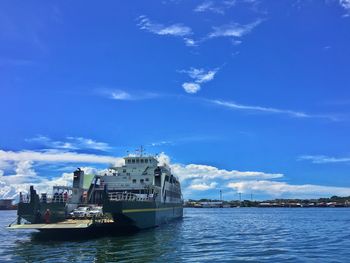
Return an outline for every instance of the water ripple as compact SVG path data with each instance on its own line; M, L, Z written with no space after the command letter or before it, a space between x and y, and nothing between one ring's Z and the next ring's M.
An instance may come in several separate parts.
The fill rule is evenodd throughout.
M60 262L64 261L75 262L214 262L349 262L350 254L348 248L350 244L350 209L343 208L339 209L270 209L241 208L239 209L185 209L185 215L183 219L157 228L126 235L74 241L43 240L37 239L33 231L19 232L6 230L5 226L15 219L15 211L0 211L0 243L0 262Z

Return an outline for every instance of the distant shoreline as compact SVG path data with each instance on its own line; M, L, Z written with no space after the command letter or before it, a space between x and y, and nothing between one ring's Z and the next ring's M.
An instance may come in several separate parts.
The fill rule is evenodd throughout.
M327 208L343 208L350 207L350 197L343 197L333 196L329 198L309 199L279 199L262 201L244 200L233 200L229 201L219 200L206 199L194 200L189 200L184 203L184 207L203 208L229 208L246 207L269 208Z

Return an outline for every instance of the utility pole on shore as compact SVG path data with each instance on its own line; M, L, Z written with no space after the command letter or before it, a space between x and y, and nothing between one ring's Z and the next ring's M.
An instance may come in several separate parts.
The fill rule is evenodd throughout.
M220 201L222 201L222 190L220 190Z

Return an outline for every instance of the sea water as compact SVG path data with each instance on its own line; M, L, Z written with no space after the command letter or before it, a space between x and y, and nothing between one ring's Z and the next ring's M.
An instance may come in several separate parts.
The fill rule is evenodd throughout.
M183 219L152 229L115 236L108 236L96 238L67 240L54 240L38 238L34 231L29 230L23 231L9 230L5 227L16 219L16 211L0 211L0 262L151 262L296 262L350 262L350 208L217 208L213 209L191 208L185 208Z

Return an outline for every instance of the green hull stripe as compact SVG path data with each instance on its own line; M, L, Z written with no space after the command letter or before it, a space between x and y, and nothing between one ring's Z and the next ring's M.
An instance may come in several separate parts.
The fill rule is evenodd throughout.
M183 207L169 207L165 208L155 208L139 209L128 209L122 210L123 213L127 213L144 212L161 211L165 210L169 210L174 209L181 208Z

